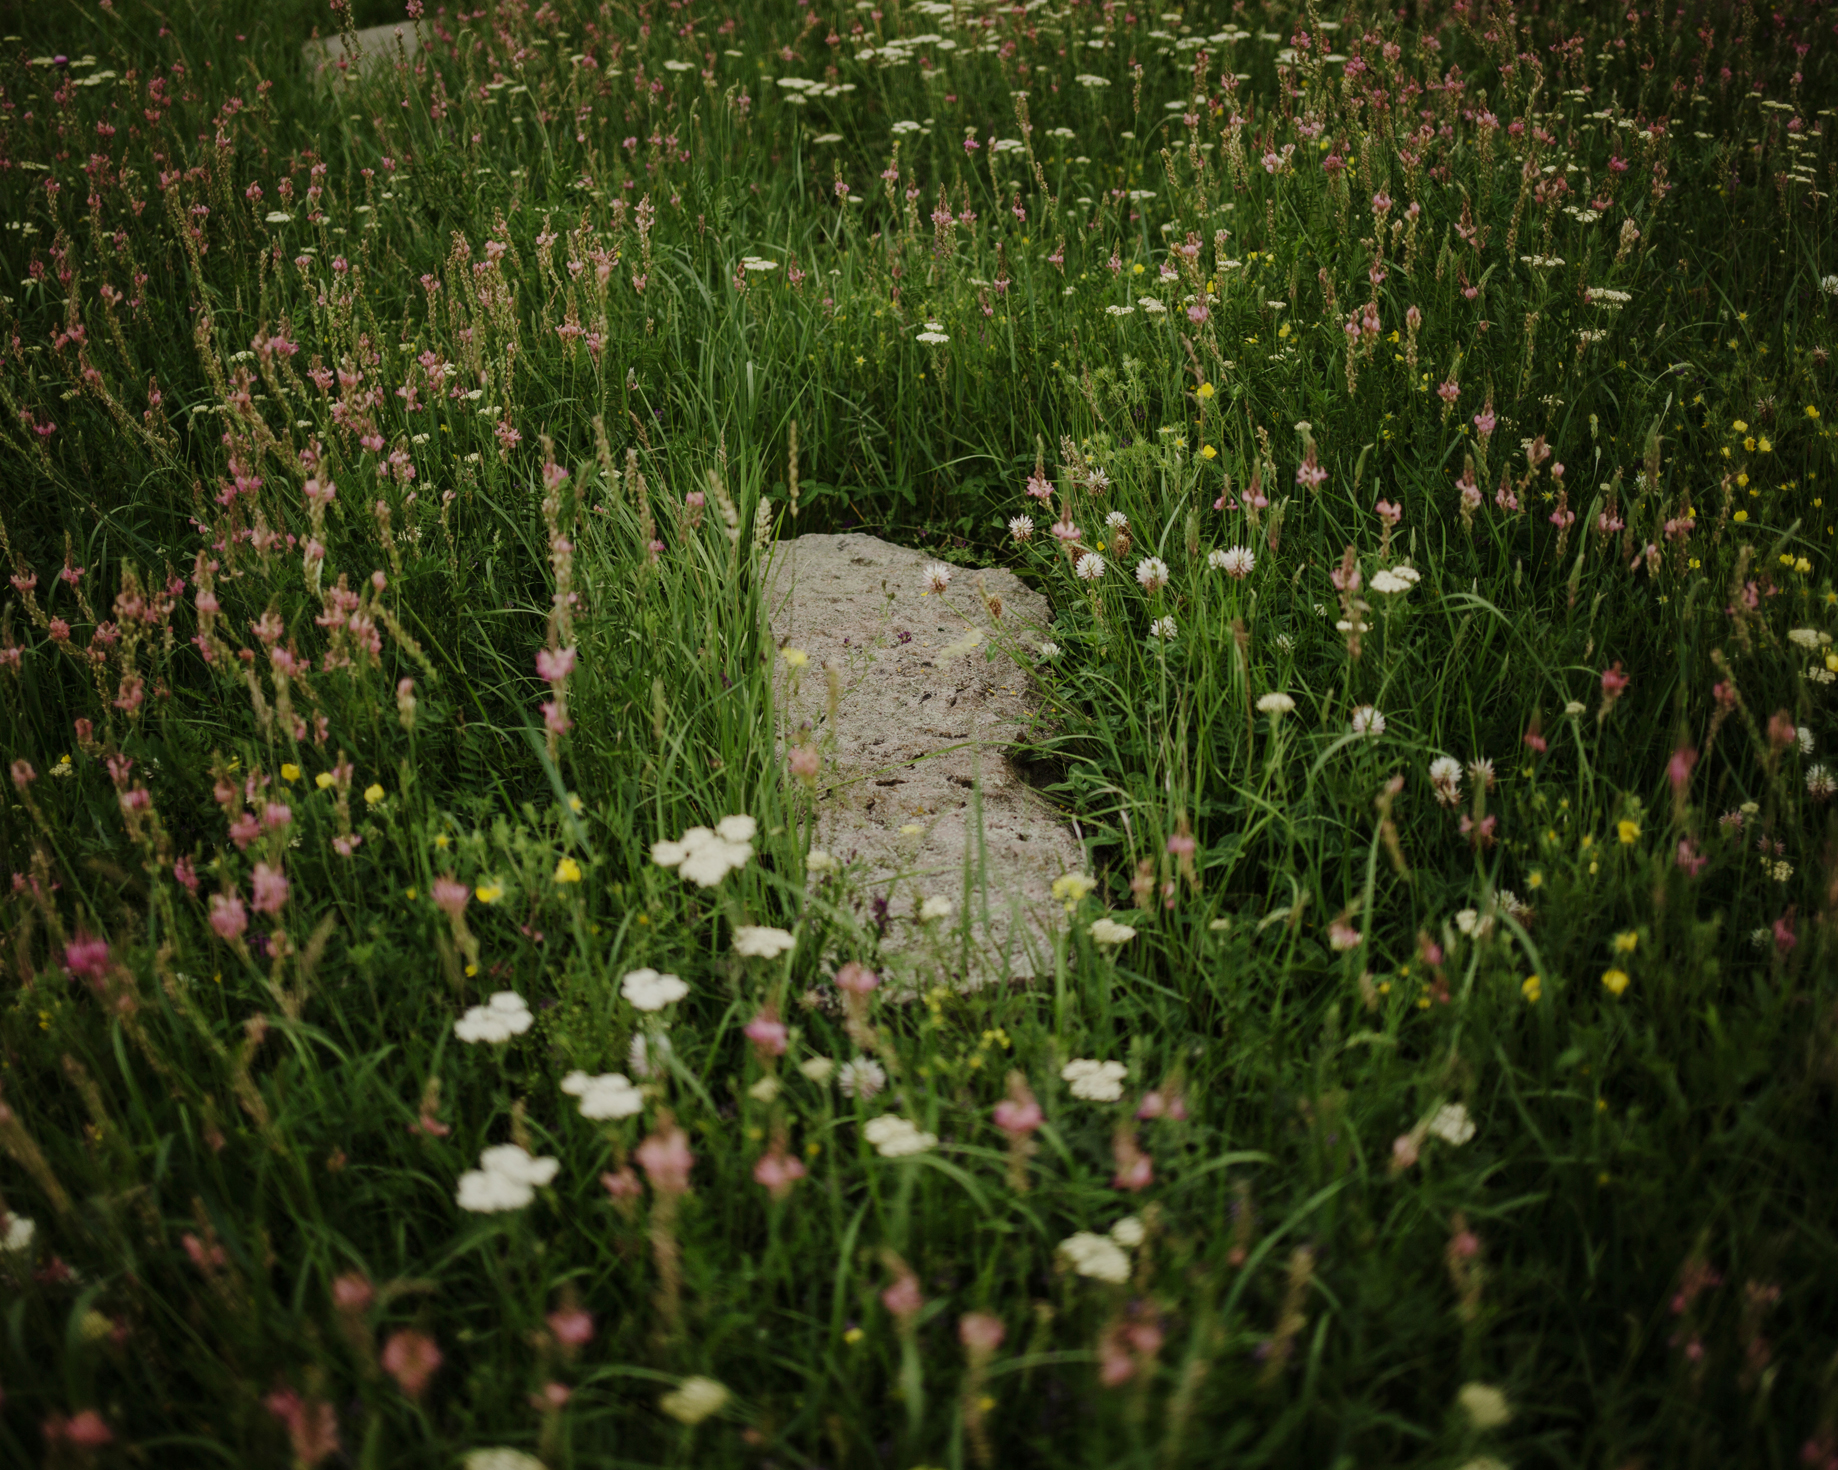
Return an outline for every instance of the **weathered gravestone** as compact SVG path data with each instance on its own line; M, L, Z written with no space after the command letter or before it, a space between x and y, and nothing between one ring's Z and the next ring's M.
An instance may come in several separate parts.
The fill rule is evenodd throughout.
M808 740L822 750L816 844L843 862L856 862L864 891L887 902L890 947L939 956L945 978L972 984L1038 972L1055 920L1064 921L1049 889L1060 874L1085 868L1080 844L1050 802L1024 779L1005 751L1034 725L1036 705L1031 674L1051 611L1045 599L1007 571L954 568L944 592L928 591L926 556L864 534L812 535L774 545L768 572L768 616L775 641L810 656L800 672L779 660L785 744ZM927 898L949 900L953 915L923 924L917 917ZM831 725L828 667L836 673L841 692ZM969 923L969 944L951 932L960 919Z

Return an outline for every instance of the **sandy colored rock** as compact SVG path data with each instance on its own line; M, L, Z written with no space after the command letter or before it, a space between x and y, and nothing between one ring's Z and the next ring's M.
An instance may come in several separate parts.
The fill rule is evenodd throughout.
M355 31L349 45L342 32L313 39L302 44L302 56L310 72L329 78L342 74L369 77L387 69L398 59L398 36L404 53L412 57L421 47L417 24L402 23L369 27Z
M889 949L939 955L969 983L1035 973L1058 909L1049 892L1055 877L1085 868L1079 842L1044 795L1024 781L1005 751L1030 729L1036 707L1030 671L1051 613L1046 600L1007 571L954 568L943 595L926 591L927 556L863 534L809 535L775 545L768 573L768 615L776 642L810 655L792 690L792 670L781 657L778 681L790 739L806 720L822 752L817 844L843 862L858 862L861 883L890 906ZM912 918L927 897L964 907L966 866L970 873L969 942L950 933L957 917L922 926ZM826 662L839 672L842 690L833 730L828 724ZM993 617L982 592L1000 600L1000 617Z

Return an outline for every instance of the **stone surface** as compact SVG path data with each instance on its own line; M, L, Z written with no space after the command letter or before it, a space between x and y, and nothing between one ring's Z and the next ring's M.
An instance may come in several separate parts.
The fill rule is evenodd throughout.
M865 535L808 535L774 545L767 575L768 616L776 643L808 653L810 661L797 676L782 657L778 669L784 735L792 738L807 719L825 757L819 784L817 844L843 862L859 862L858 882L890 903L889 948L970 955L968 982L1034 974L1051 950L1046 937L1058 912L1049 887L1061 873L1085 869L1080 845L1046 797L1024 781L1004 751L1030 727L1036 706L1030 673L1051 614L1046 600L1007 571L956 568L944 594L926 592L926 555ZM948 899L962 910L967 863L970 870L970 944L950 935L957 918L921 925L912 917L927 897ZM833 730L828 727L826 662L839 672L842 690ZM982 645L961 652L968 634L985 631ZM992 617L982 591L1000 599L1000 617ZM977 842L977 794L981 797L981 843Z
M359 29L353 35L354 46L348 45L344 34L336 33L304 42L301 55L309 71L330 79L342 73L367 77L384 71L398 59L398 32L403 50L412 57L421 45L417 24L410 22Z

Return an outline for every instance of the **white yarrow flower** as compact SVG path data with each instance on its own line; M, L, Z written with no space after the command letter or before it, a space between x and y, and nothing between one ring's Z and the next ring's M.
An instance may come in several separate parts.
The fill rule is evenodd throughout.
M682 999L689 993L689 986L676 975L662 974L650 968L642 968L624 974L620 993L639 1011L653 1012Z
M1459 1102L1443 1105L1432 1118L1427 1126L1428 1133L1454 1146L1460 1146L1471 1140L1476 1131L1474 1123L1464 1105Z
M686 1425L695 1425L717 1413L725 1406L731 1396L730 1391L718 1381L703 1376L693 1376L684 1379L677 1388L659 1399L659 1407L671 1417Z
M1146 1230L1141 1220L1134 1215L1121 1218L1110 1228L1109 1238L1125 1249L1133 1249L1140 1245L1145 1238Z
M560 1164L554 1157L533 1157L517 1144L507 1144L485 1149L481 1154L479 1170L466 1172L459 1180L457 1200L461 1208L477 1213L496 1213L525 1208L534 1198L534 1189L551 1184Z
M1073 1096L1081 1100L1100 1102L1115 1102L1121 1097L1123 1080L1127 1074L1127 1067L1121 1062L1086 1059L1075 1059L1062 1067L1061 1076L1069 1085Z
M949 898L935 896L926 898L921 905L918 916L921 921L947 918L952 914L954 906Z
M922 1131L908 1119L895 1115L885 1115L871 1120L864 1126L863 1135L883 1157L892 1158L904 1157L927 1151L935 1147L938 1141L936 1135Z
M592 1076L578 1070L569 1073L561 1083L561 1090L580 1099L579 1108L581 1115L592 1120L607 1120L632 1116L642 1111L644 1101L642 1092L624 1074L616 1073Z
M1087 1232L1078 1232L1060 1243L1057 1252L1077 1274L1112 1284L1124 1284L1130 1278L1130 1260L1124 1249L1110 1237Z
M791 949L795 942L793 935L781 928L762 926L739 926L734 932L734 949L739 955L770 960Z
M1376 593L1393 595L1409 592L1412 583L1387 570L1381 570L1372 577L1368 585Z
M1108 917L1102 917L1092 923L1088 931L1092 939L1100 945L1120 945L1134 938L1137 932L1133 927L1116 921Z
M31 1249L36 1233L36 1223L30 1218L15 1214L8 1214L5 1236L0 1239L0 1248L10 1254L21 1254Z
M1295 708L1295 703L1292 697L1282 692L1272 692L1260 697L1256 706L1259 711L1276 717L1292 712Z
M487 1005L471 1007L454 1024L455 1035L462 1041L471 1044L483 1043L502 1044L527 1031L533 1022L533 1016L522 996L514 992L505 991L493 994Z

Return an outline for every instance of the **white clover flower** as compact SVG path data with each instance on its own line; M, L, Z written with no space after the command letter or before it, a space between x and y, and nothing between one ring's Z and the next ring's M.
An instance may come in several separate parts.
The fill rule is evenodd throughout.
M621 985L621 994L639 1011L653 1012L682 999L689 993L689 986L676 975L662 974L651 968L642 968L624 974Z
M643 1110L643 1093L624 1074L616 1073L591 1076L578 1070L568 1073L561 1083L561 1090L580 1099L579 1110L582 1116L594 1120L616 1119L635 1115Z
M1008 529L1012 539L1019 541L1026 541L1032 538L1036 523L1028 516L1016 516L1011 518L1008 523Z
M908 1119L895 1115L885 1115L871 1120L864 1126L863 1135L881 1156L888 1158L904 1157L928 1151L936 1146L938 1140L935 1134L922 1131Z
M692 1426L705 1420L720 1411L731 1397L730 1391L718 1381L702 1376L692 1376L682 1380L678 1387L660 1398L659 1405L664 1412L681 1423Z
M922 921L947 918L952 914L954 906L949 898L935 896L924 899L917 916Z
M933 594L943 594L952 578L953 569L945 563L933 561L925 564L922 569L922 575L927 591Z
M1292 712L1295 708L1295 703L1292 697L1282 692L1272 692L1260 697L1256 706L1259 711L1276 717Z
M840 1066L837 1072L838 1087L847 1098L867 1100L884 1090L887 1075L879 1063L869 1058L858 1057Z
M1838 791L1838 780L1829 768L1823 764L1816 764L1808 768L1805 777L1805 781L1808 792L1815 800L1825 801Z
M796 941L790 933L780 928L763 926L739 926L734 932L734 949L739 955L770 960L791 949Z
M487 1005L471 1007L454 1024L454 1031L458 1039L469 1044L485 1043L502 1044L527 1031L533 1022L533 1016L522 996L514 992L505 991L493 994Z
M1386 719L1380 711L1371 705L1361 705L1352 712L1351 723L1352 732L1358 736L1369 738L1377 738L1383 735L1386 729Z
M1135 578L1146 592L1153 593L1166 586L1169 580L1169 570L1165 562L1157 556L1140 559L1135 569Z
M1208 562L1209 568L1225 571L1228 575L1241 579L1249 575L1255 566L1256 558L1254 551L1246 547L1234 547L1229 549L1215 549L1209 555Z
M498 1213L524 1208L533 1201L535 1188L547 1186L553 1179L560 1164L554 1157L533 1157L517 1144L507 1144L485 1149L481 1154L480 1169L461 1174L456 1200L462 1209L477 1213Z
M828 1057L817 1055L805 1059L798 1064L798 1068L802 1075L814 1083L821 1086L828 1081L835 1070L835 1063Z
M10 1254L23 1254L31 1249L36 1235L36 1224L31 1218L9 1213L6 1217L7 1225L4 1237L0 1239L0 1249Z
M1037 652L1042 660L1051 660L1058 657L1061 651L1058 645L1050 641L1043 641L1038 647Z
M807 855L806 860L807 873L822 873L832 871L839 866L837 859L824 849L812 848Z
M1458 1102L1441 1106L1426 1127L1428 1133L1454 1146L1460 1146L1471 1140L1477 1129L1464 1105Z
M1838 274L1828 274L1820 280L1820 289L1829 296L1838 297Z
M1176 638L1178 629L1175 618L1171 614L1152 620L1149 629L1149 636L1162 641L1170 641Z
M1086 1232L1078 1232L1062 1241L1056 1252L1079 1275L1120 1286L1130 1278L1130 1260L1123 1248L1107 1236Z
M660 1030L648 1037L642 1033L634 1034L628 1048L628 1066L633 1075L642 1079L649 1079L654 1073L666 1070L668 1061L673 1056L673 1048L667 1035Z
M1808 727L1798 727L1795 732L1796 740L1801 754L1812 754L1815 747L1815 733Z
M1146 1235L1145 1227L1139 1218L1133 1215L1118 1220L1109 1230L1109 1238L1124 1249L1133 1249L1140 1246Z
M1101 945L1120 945L1134 938L1137 932L1133 927L1116 921L1108 917L1102 917L1092 923L1088 931L1093 941Z
M1105 524L1111 531L1128 530L1128 516L1120 510L1113 510L1106 515Z
M1074 1097L1082 1100L1098 1102L1115 1102L1121 1097L1123 1080L1127 1074L1127 1067L1121 1062L1086 1059L1075 1059L1062 1067L1061 1078L1067 1082Z
M1094 552L1086 552L1080 557L1075 565L1075 574L1082 580L1095 581L1102 577L1106 568L1106 562L1102 556Z
M1435 790L1438 803L1451 808L1459 804L1461 797L1462 770L1459 762L1449 756L1441 756L1432 762L1428 769L1428 776Z

